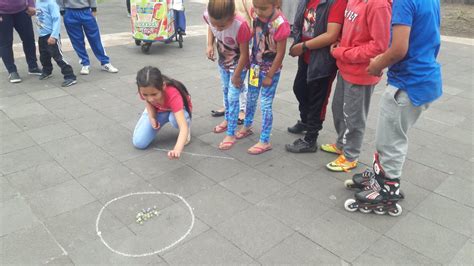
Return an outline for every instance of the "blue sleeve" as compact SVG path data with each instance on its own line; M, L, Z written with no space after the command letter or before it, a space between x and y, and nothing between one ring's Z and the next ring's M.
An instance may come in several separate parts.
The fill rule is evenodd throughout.
M403 25L412 26L413 21L416 11L416 7L412 0L395 0L394 2L393 0L392 15L392 25Z
M59 36L61 28L60 11L59 7L54 0L53 0L51 4L49 6L49 11L51 16L52 30L51 37L55 38L57 41L59 38Z

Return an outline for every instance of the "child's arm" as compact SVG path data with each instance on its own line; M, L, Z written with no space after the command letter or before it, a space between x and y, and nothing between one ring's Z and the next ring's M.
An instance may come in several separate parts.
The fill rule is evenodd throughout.
M152 126L154 129L158 129L160 128L160 124L156 121L156 113L157 115L156 109L153 105L147 102L146 103L146 108L150 122Z
M240 88L242 85L242 81L241 77L242 71L247 64L248 66L249 58L249 43L247 42L243 42L239 44L240 54L240 56L237 67L235 68L234 73L231 79L232 83L236 88Z
M285 55L287 39L285 38L286 39L277 42L277 51L276 56L269 71L268 71L266 76L262 83L262 87L267 87L271 86L275 72L280 68L283 61Z
M300 56L304 53L303 44L305 44L308 50L312 50L322 48L328 46L337 41L341 31L342 25L338 23L328 23L327 30L326 32L308 41L299 43L292 46L290 50L290 55L294 57L296 56Z
M214 46L215 39L214 35L211 30L210 27L211 26L208 26L207 43L207 49L206 54L208 59L212 61L215 61Z
M50 36L50 39L48 39L48 44L53 45L54 45L59 38L61 24L60 23L60 11L59 6L55 3L54 2L48 6L52 21L52 32Z
M363 63L368 63L370 59L382 53L387 50L390 39L390 31L391 9L387 1L386 6L377 6L367 10L367 12L371 14L368 18L367 21L370 37L370 41L361 45L353 47L345 47L337 46L331 50L331 54L338 60L345 62L358 64Z
M174 149L168 152L168 155L169 159L178 159L185 146L189 130L187 121L186 120L184 110L180 110L180 111L174 113L175 118L179 128L179 133Z
M406 25L394 25L392 28L392 42L390 48L384 53L372 59L371 60L367 70L370 74L376 76L380 76L383 74L382 71L383 69L400 61L405 57L409 47L409 40L411 29L411 27Z

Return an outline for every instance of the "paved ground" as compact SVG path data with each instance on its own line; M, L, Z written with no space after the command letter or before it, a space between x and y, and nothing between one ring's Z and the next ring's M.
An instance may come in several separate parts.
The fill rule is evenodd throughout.
M473 54L471 46L443 42L440 58L443 67L445 95L429 109L410 134L410 147L402 182L407 198L402 202L403 214L399 218L345 212L343 202L353 194L344 188L342 181L350 177L352 173L336 174L326 171L324 165L335 157L321 152L308 155L293 155L284 151L283 145L296 139L285 129L297 119L297 107L291 86L296 69L295 59L286 58L276 100L273 136L274 150L260 156L249 156L244 152L257 138L241 141L230 152L219 152L216 147L222 136L209 132L221 120L209 117L209 111L222 103L216 66L204 58L204 36L190 33L182 50L175 45L154 44L150 55L144 55L130 42L110 44L107 50L120 74L102 73L94 59L91 75L79 77L79 84L66 89L60 88L61 76L56 68L53 78L43 82L25 74L26 66L23 58L17 58L17 64L25 82L9 85L3 66L0 75L0 121L1 125L0 178L1 185L0 254L2 264L277 264L473 264L473 258L473 117ZM193 208L195 220L191 234L171 249L149 257L131 258L113 253L101 242L96 232L96 220L100 210L110 200L130 192L162 191L180 194ZM149 64L161 67L164 72L184 82L191 91L195 108L192 131L193 140L186 152L230 157L234 160L185 155L180 161L169 161L163 152L151 149L145 151L135 150L131 144L131 133L143 106L136 94L133 77L139 68ZM101 236L113 249L130 254L152 253L167 246L180 238L190 226L192 218L185 204L175 197L160 195L140 195L117 200L106 207L98 223ZM107 1L98 12L103 34L123 33L130 28L121 1ZM361 161L369 165L373 149L379 99L384 87L383 83L377 87L370 113ZM157 205L162 214L141 226L133 221L139 210ZM166 126L152 147L166 149L172 147L177 132ZM330 111L319 143L332 142L335 136ZM202 4L190 3L188 8L189 25L198 25ZM78 72L77 57L72 51L65 53Z

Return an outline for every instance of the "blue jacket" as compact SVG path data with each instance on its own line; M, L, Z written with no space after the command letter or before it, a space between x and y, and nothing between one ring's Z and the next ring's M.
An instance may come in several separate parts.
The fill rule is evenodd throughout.
M58 40L59 38L61 25L60 14L60 10L58 5L55 0L38 0L36 3L36 10L37 21L39 36L43 36L50 35L54 38Z

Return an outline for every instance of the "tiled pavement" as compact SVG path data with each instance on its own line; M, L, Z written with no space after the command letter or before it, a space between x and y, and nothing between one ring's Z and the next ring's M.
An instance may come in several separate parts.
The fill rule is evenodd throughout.
M25 74L26 68L23 58L16 60L24 81L14 85L8 83L3 66L0 75L0 175L1 193L0 224L0 264L283 264L430 264L473 264L473 258L473 102L473 51L471 46L443 42L439 60L443 64L444 96L433 104L410 133L410 147L402 181L406 199L401 202L405 212L399 218L345 212L343 202L353 194L344 188L342 181L350 177L350 173L329 173L323 166L335 157L321 152L307 155L293 155L284 151L283 146L297 137L286 132L286 127L297 120L297 108L291 87L296 67L295 60L287 57L274 106L275 114L273 136L274 150L260 156L249 156L244 152L257 138L241 141L229 152L219 152L216 146L223 136L210 133L213 126L221 120L209 117L209 111L222 103L216 66L204 58L205 36L188 36L182 50L175 45L154 44L150 55L144 55L131 43L106 48L114 63L120 70L119 74L102 73L94 59L91 76L80 76L78 85L64 89L60 87L60 74L56 68L54 78L42 82ZM153 256L132 258L114 254L103 245L95 231L96 218L103 205L112 199L129 192L164 191L180 194L193 208L196 220L191 234L175 247ZM179 161L169 161L163 152L151 149L143 151L134 149L131 144L131 133L143 106L136 94L133 75L143 65L157 65L167 74L184 82L191 91L195 108L192 131L193 141L185 151L216 156L230 156L233 160L186 155ZM129 254L147 253L169 245L186 231L191 219L185 205L175 198L168 196L134 196L115 202L105 209L99 225L103 237L115 249ZM104 33L124 32L129 26L120 1L106 1L101 8L103 16L99 17ZM370 113L361 161L369 165L373 149L379 99L384 87L383 82L376 89ZM135 214L143 208L156 205L163 214L142 226L135 224ZM172 147L176 132L168 126L160 134L153 146L166 149ZM331 142L335 137L330 110L319 143ZM189 24L200 24L199 13L205 5L191 2L188 7ZM75 53L65 52L75 68L79 69Z

